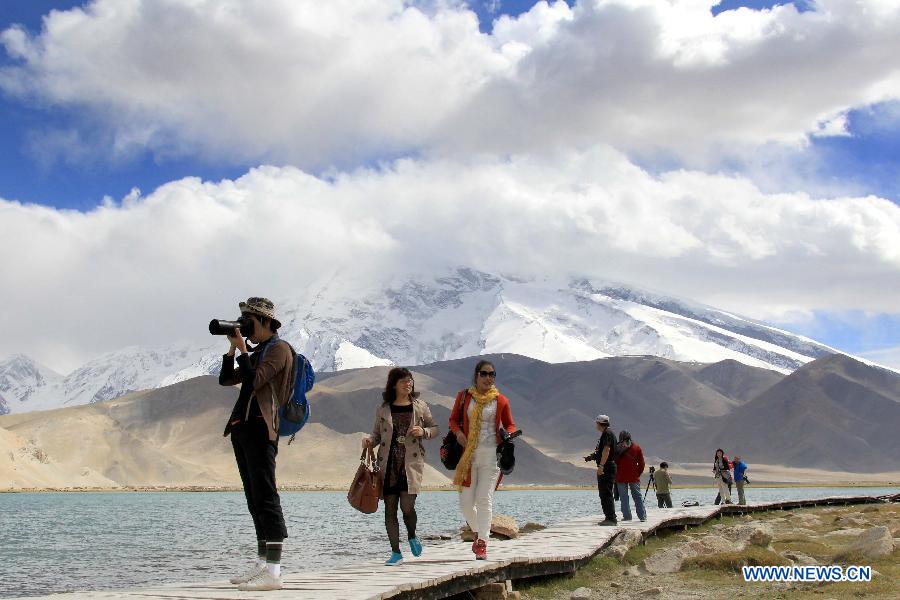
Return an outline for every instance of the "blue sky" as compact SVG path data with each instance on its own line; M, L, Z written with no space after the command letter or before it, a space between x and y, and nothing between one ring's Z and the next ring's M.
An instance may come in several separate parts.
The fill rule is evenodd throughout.
M135 187L147 192L166 182L189 176L212 180L238 177L257 162L212 162L183 156L176 159L158 156L148 150L116 161L87 159L70 162L63 158L42 156L30 141L50 128L66 129L73 126L91 129L90 118L78 109L23 101L0 93L0 154L5 157L0 166L0 197L64 208L88 210L101 203L106 195L119 200ZM886 126L883 120L884 106L867 110L850 112L849 117L851 137L813 138L805 157L808 161L797 167L799 177L826 181L840 191L849 186L861 194L875 194L900 203L900 109L895 107L893 121ZM51 10L64 10L84 5L80 0L4 0L0 15L0 30L18 23L34 33L40 30L42 17ZM479 17L481 30L489 34L494 19L503 14L515 16L527 11L535 4L532 0L504 0L498 3L480 2L470 4ZM712 10L714 14L744 6L755 9L767 8L784 2L725 0ZM0 64L11 64L10 56L0 52ZM798 9L805 10L808 3L797 2Z
M900 100L886 95L876 103L836 98L844 130L841 135L798 135L797 117L807 105L801 94L767 95L763 106L753 105L753 97L724 97L692 117L684 116L684 131L671 131L672 116L664 114L646 128L646 138L630 137L629 131L597 123L593 110L614 114L617 106L591 107L589 88L579 94L549 85L541 91L563 103L547 102L549 110L572 103L567 109L584 119L582 126L560 120L544 128L537 142L515 136L516 123L508 115L531 102L528 94L497 105L496 111L449 111L445 123L423 123L422 129L436 128L427 135L417 135L413 126L400 141L371 123L348 124L348 139L315 131L315 123L298 116L297 128L321 136L301 147L276 135L255 139L252 133L223 141L215 131L188 132L176 114L153 119L152 109L132 113L133 106L113 96L97 101L103 90L63 97L37 79L55 74L37 63L22 71L25 61L0 47L0 68L36 86L22 94L0 84L0 199L89 213L109 198L118 203L136 187L146 197L161 185L190 176L208 181L235 180L259 165L296 166L325 179L343 171L375 167L399 157L470 155L473 150L499 156L535 153L542 146L594 153L580 131L595 126L594 135L655 176L690 168L711 178L721 175L751 182L765 194L794 194L826 202L829 198L875 196L900 204ZM757 317L856 354L900 347L900 315L882 302L870 302L871 293L824 291L820 304L811 290L804 299L788 289ZM75 0L4 0L0 9L0 32L18 25L35 41L42 35L42 18L52 10L66 10L86 4ZM483 36L495 34L492 23L500 15L525 18L536 4L529 0L472 2ZM522 37L537 50L567 20L545 17L546 29L503 31L500 36ZM754 110L758 121L772 120L754 132L752 119L720 139L714 133L728 122L728 110L737 102L746 102L746 109L734 109L736 118ZM748 233L734 238L754 259L747 262L748 274L770 250L759 250L765 239L753 241L755 225L748 225ZM543 47L546 65L563 65L578 74L578 45L569 45L569 55ZM713 16L742 7L757 10L775 6L775 2L726 0L711 8ZM585 27L598 27L592 45L613 35L601 19L584 18ZM713 262L727 260L733 250L716 247L720 240L711 238L701 243L709 245ZM130 142L120 151L106 150L123 139L133 140L136 132L154 132L146 144ZM871 277L882 279L900 275L890 267L877 267ZM822 93L813 80L815 67L810 64L810 99ZM724 121L702 123L703 112L723 114ZM449 142L439 132L462 130L466 133ZM814 3L793 2L798 11L815 11ZM261 116L247 112L251 133ZM689 97L692 91L673 89L672 98ZM852 256L861 246L857 245L836 251ZM486 102L507 92L500 84ZM866 288L857 266L855 287ZM830 223L855 220L849 217L830 217ZM809 217L798 217L796 227L805 227ZM879 256L890 256L890 238ZM731 301L730 310L744 308L739 301ZM691 126L701 139L695 149ZM777 81L779 65L772 65L773 81ZM804 270L799 262L784 272ZM311 147L321 148L321 162ZM134 114L140 122L129 130ZM596 77L610 76L601 67ZM595 98L601 104L607 100L602 93ZM229 153L229 146L248 150ZM860 69L850 64L847 74ZM636 18L629 26L643 26ZM799 56L800 63L814 58ZM672 135L657 145L653 141Z
M102 203L104 196L121 199L134 187L149 191L166 182L189 176L199 176L205 179L218 179L236 177L247 171L248 164L220 165L183 158L176 160L158 159L146 151L126 160L114 161L89 160L73 163L57 158L41 157L29 142L48 128L64 128L85 124L89 118L79 110L33 102L25 102L0 92L0 153L4 158L0 166L0 197L62 208L88 210ZM18 24L33 32L40 31L43 16L53 10L65 10L85 5L82 0L4 0L0 12L0 30ZM0 65L12 62L6 53L0 53Z

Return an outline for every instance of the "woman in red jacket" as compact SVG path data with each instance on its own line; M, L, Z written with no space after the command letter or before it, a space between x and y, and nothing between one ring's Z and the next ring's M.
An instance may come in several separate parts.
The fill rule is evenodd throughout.
M645 462L641 447L632 441L630 433L623 430L619 436L618 454L615 460L617 467L616 484L620 500L624 520L629 522L632 518L629 499L629 491L634 502L637 515L640 521L646 521L646 512L640 489L640 477L645 467Z
M496 369L490 361L483 360L476 363L473 386L458 393L450 418L449 426L464 449L455 473L454 482L460 492L459 500L462 512L476 538L472 546L476 559L486 559L487 541L491 527L493 494L500 477L496 454L497 445L501 443L500 427L511 433L515 430L508 399L495 387Z

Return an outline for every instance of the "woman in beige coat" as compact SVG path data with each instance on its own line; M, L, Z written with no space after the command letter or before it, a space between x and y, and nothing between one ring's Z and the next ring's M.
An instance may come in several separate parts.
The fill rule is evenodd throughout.
M372 434L363 440L363 446L377 448L378 464L383 481L383 494L385 510L385 523L392 551L386 565L400 565L403 559L399 544L399 523L397 515L398 504L402 512L412 555L419 556L422 552L422 546L415 533L417 518L415 507L416 496L420 490L425 464L424 439L432 439L439 434L427 403L418 399L419 393L415 391L412 373L407 369L398 367L390 370L383 395L383 402L376 411Z

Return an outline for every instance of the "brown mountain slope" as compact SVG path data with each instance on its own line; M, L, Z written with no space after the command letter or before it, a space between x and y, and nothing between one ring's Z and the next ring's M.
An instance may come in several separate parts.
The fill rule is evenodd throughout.
M712 378L710 373L704 374L703 366L650 357L621 357L574 363L551 364L512 354L486 356L494 362L499 374L497 385L510 399L514 415L529 440L542 450L554 456L575 459L596 444L594 417L601 412L610 415L615 430L628 429L650 454L673 437L699 429L709 417L727 414L757 390L766 388L782 375L740 364L729 368L736 380L732 385L733 398L726 396L706 382ZM477 357L415 367L414 372L427 374L439 387L434 389L449 395L470 382Z
M7 441L27 440L31 454L39 452L46 462L43 472L11 469L12 454L0 454L0 473L9 478L0 482L0 487L65 487L103 485L150 485L173 486L202 485L240 485L229 439L222 436L223 427L237 396L236 388L222 388L212 377L201 377L164 388L135 394L107 402L43 412L10 415L0 418L0 426L12 434ZM314 423L309 425L290 447L283 440L279 449L278 478L281 485L308 485L341 486L348 485L358 464L361 433L343 434ZM425 476L426 484L446 484L448 478L427 466Z
M135 394L107 402L50 411L11 415L0 418L0 449L5 450L0 458L0 487L56 487L126 485L240 485L229 440L221 435L237 393L237 388L222 388L212 377L202 377L163 388ZM328 387L327 377L311 396L314 419L290 447L282 440L279 450L278 478L281 484L343 486L349 484L358 463L361 432L370 430L375 404L382 388L364 389L367 380L383 379L376 373L356 373L329 381L347 392ZM590 471L545 456L522 442L516 448L520 468L509 481L524 483L588 482ZM425 443L428 454L425 483L430 485L447 484L449 474L437 461L440 439ZM445 431L450 409L434 404L434 415Z
M898 470L900 462L900 392L897 388L900 378L882 369L869 366L842 355L835 355L813 361L777 383L757 397L726 416L710 421L701 434L681 436L668 445L668 455L676 459L694 458L700 454L711 457L716 447L724 447L729 454L741 454L753 462L869 473Z
M372 429L375 411L381 403L381 394L386 376L387 369L379 367L341 373L323 378L310 397L312 422L319 423L339 433L368 432ZM526 438L516 441L517 468L506 480L511 483L590 483L594 471L551 458L533 447ZM422 398L431 405L432 414L441 431L441 439L448 430L450 411L455 393L452 387L441 383L414 368L416 387ZM449 478L453 475L439 461L437 449L440 442L436 440L429 449L426 462ZM438 392L448 392L446 396Z
M575 483L592 481L592 473L578 458L595 446L594 416L602 411L612 417L614 430L629 429L648 456L694 463L705 460L717 446L744 454L751 463L865 472L899 471L900 446L896 432L900 426L900 376L841 357L820 358L787 377L738 364L697 365L640 357L615 358L581 363L552 364L508 354L491 357L500 375L497 385L511 400L514 417L526 436L517 442L518 466L509 483ZM0 417L0 487L97 485L100 481L129 485L236 485L238 480L228 439L221 435L238 390L219 387L213 378L204 377L98 404ZM313 421L292 446L281 445L278 477L283 484L346 485L356 468L361 437L370 430L388 369L382 367L323 375L311 396ZM454 394L469 383L477 357L414 367L418 390L429 404L444 435ZM447 483L449 474L438 464L439 439L426 443L428 455L427 483ZM706 416L703 411L729 411L720 416Z
M744 364L734 360L728 359L709 365L705 365L696 372L695 376L697 380L716 390L740 404L750 401L764 391L782 379L783 375L777 372L763 369L755 369L751 370Z

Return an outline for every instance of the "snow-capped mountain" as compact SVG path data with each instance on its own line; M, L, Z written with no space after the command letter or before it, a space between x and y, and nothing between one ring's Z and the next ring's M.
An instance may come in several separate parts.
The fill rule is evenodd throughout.
M47 392L56 388L62 380L63 376L25 356L20 354L11 356L0 364L0 415L16 412L23 412L37 409L40 398L47 396Z
M157 387L174 371L180 371L195 363L208 348L184 346L163 351L130 347L100 356L64 376L40 365L28 357L16 355L0 363L0 414L44 410L107 400L135 391Z
M524 279L487 273L460 267L437 276L397 276L375 285L340 275L308 288L301 296L275 302L283 325L280 334L308 357L319 372L391 364L413 365L488 353L510 352L556 363L628 355L652 355L676 360L709 363L729 359L786 373L835 350L808 339L710 308L620 285L585 280ZM208 338L156 350L131 347L96 358L65 377L28 368L34 362L19 356L0 363L0 392L10 413L106 400L136 390L152 388L219 371L222 353L227 347L222 338Z

